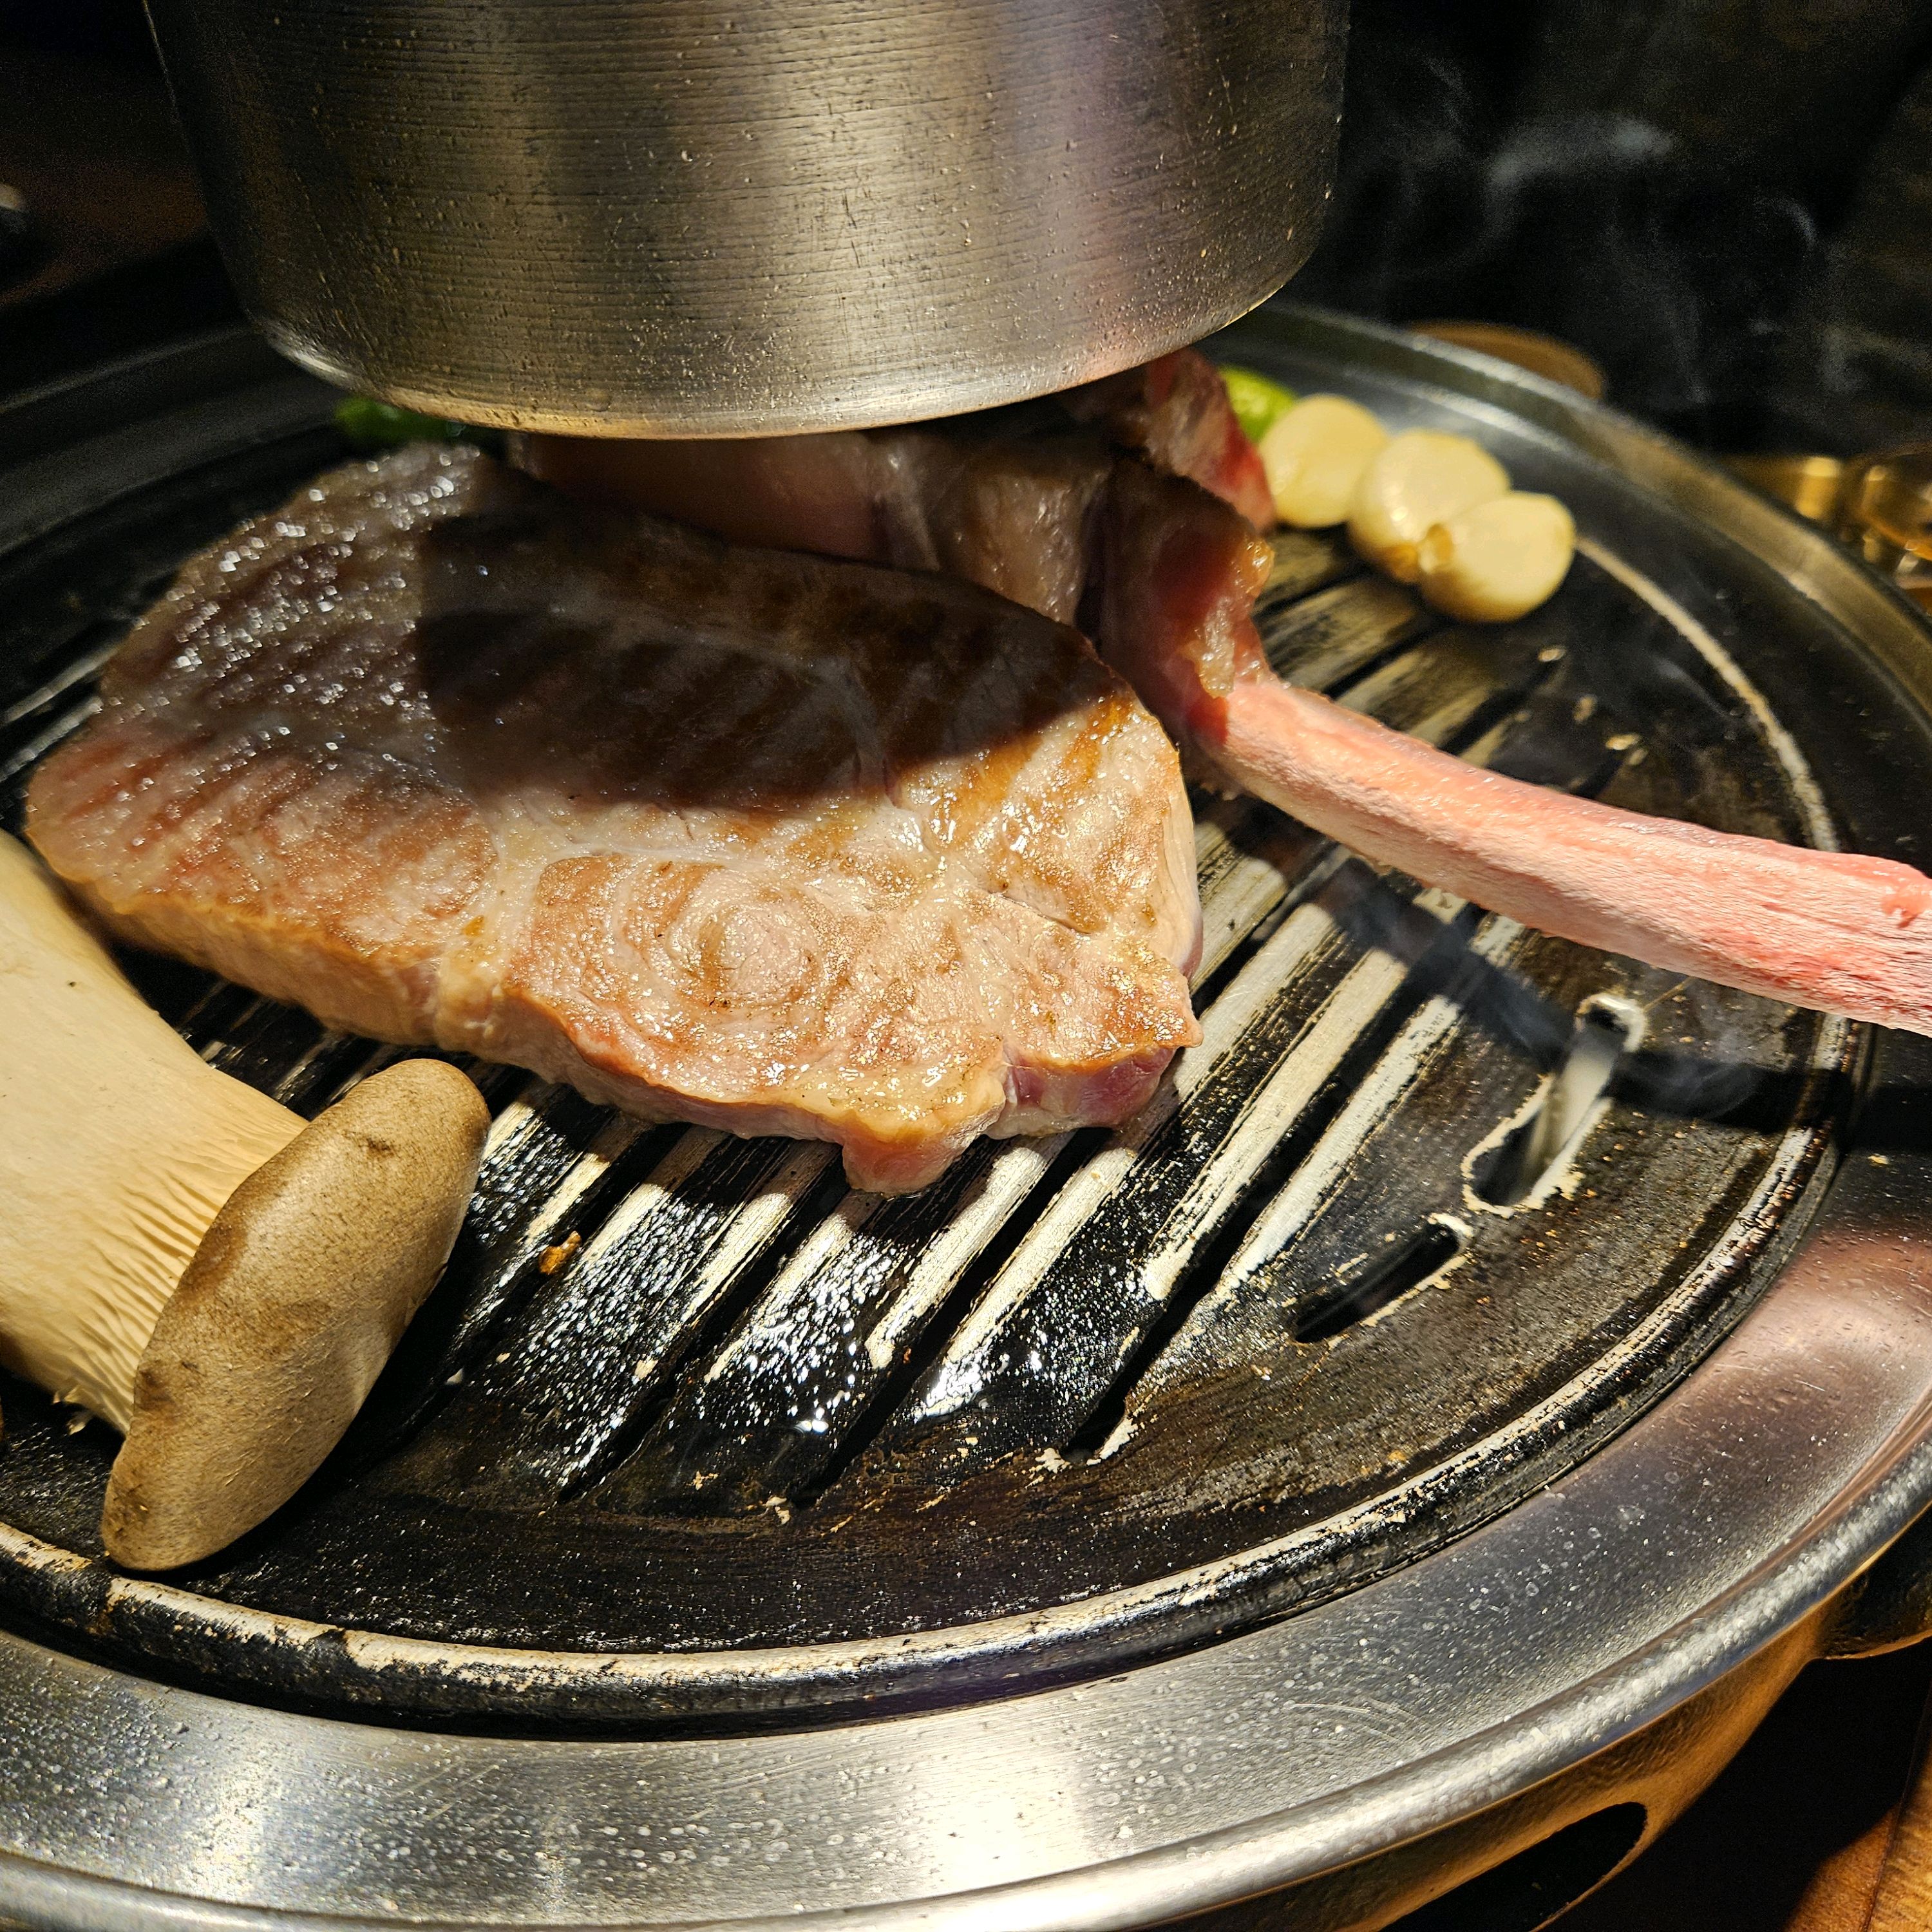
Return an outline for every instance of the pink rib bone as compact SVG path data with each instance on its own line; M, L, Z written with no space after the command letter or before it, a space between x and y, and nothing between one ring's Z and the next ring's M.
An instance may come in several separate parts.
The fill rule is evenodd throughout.
M1186 483L1136 467L1117 478L1099 624L1101 648L1181 744L1232 782L1369 858L1551 934L1798 1005L1932 1034L1932 880L1908 866L1880 858L1819 851L1618 809L1484 770L1280 680L1268 666L1250 613L1269 569L1268 548L1222 505Z
M1816 851L1620 810L1482 770L1272 677L1247 676L1228 694L1212 755L1240 785L1354 849L1544 932L1768 997L1925 1034L1932 1029L1932 880L1906 865L1874 857Z

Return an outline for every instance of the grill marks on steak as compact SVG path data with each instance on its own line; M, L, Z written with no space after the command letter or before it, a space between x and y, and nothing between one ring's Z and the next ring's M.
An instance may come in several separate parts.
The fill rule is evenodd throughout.
M973 1136L1119 1120L1144 1102L1174 1050L1198 1036L1184 979L1199 944L1190 822L1174 753L1154 721L1076 634L961 584L748 550L633 517L586 515L473 451L420 446L338 472L192 561L110 667L104 713L41 767L29 795L29 832L52 865L121 935L187 956L354 1031L510 1060L644 1115L837 1141L855 1185L887 1190L923 1185Z

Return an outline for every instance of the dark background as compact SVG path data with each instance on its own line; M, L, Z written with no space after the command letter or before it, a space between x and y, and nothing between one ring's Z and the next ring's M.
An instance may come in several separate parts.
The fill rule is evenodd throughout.
M1932 431L1932 0L1354 0L1339 191L1325 240L1296 286L1307 296L1395 322L1468 318L1522 323L1571 339L1605 366L1614 400L1712 448L1841 454ZM136 0L0 0L0 178L26 195L35 237L0 278L0 390L20 388L108 354L234 314L172 127Z
M1616 400L1710 447L1848 453L1932 430L1932 4L1902 0L1354 0L1336 212L1298 292L1395 321L1467 316L1522 323L1570 338L1605 365Z
M1327 235L1296 292L1393 322L1479 319L1522 324L1568 338L1604 364L1613 400L1711 448L1846 454L1932 433L1932 0L1355 0L1337 197ZM26 201L24 220L0 202L0 394L28 388L168 338L240 320L202 220L136 0L0 0L0 179ZM1834 1932L1857 1926L1906 1769L1932 1665L1932 1645L1885 1660L1813 1666L1712 1793L1638 1865L1565 1922L1582 1932Z

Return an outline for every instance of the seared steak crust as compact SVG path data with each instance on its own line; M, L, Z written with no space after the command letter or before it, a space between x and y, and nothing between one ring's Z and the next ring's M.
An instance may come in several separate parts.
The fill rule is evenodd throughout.
M1184 976L1198 944L1190 823L1175 755L1156 722L1074 632L960 582L727 545L632 513L587 513L475 451L426 445L337 471L190 561L109 668L103 714L44 764L29 796L29 833L52 866L120 935L183 955L351 1030L514 1061L639 1114L838 1142L856 1184L888 1190L922 1185L970 1138L1118 1120L1144 1102L1174 1050L1197 1037Z
M760 541L922 564L990 586L1057 616L1076 610L1107 662L1129 679L1205 778L1247 790L1369 857L1550 934L1774 999L1932 1035L1932 879L1897 860L1795 848L1614 809L1475 768L1275 677L1250 615L1270 565L1269 549L1241 513L1243 465L1215 460L1224 444L1214 410L1198 408L1199 360L1184 356L1071 393L1066 407L1101 430L1084 444L1000 413L932 427L662 449L566 439L527 438L524 460L571 488L717 527L722 506L754 503Z

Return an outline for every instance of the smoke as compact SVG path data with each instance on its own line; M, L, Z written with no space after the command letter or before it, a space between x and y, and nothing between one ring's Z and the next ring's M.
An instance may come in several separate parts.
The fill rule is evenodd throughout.
M1913 70L1908 58L1932 22L1879 0L1769 0L1743 26L1712 0L1555 0L1481 8L1426 5L1420 0L1358 0L1354 12L1337 196L1323 243L1296 284L1296 294L1402 323L1441 316L1511 322L1569 339L1603 364L1615 402L1712 447L1745 449L1776 439L1779 385L1791 386L1791 339L1826 274L1826 230L1854 198L1866 150Z

